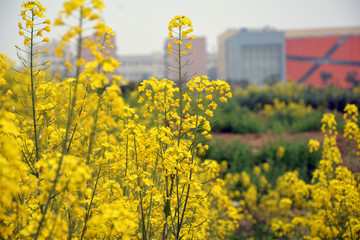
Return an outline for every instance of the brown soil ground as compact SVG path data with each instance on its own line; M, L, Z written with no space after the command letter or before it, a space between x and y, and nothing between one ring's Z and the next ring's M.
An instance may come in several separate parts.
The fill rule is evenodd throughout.
M214 133L214 140L238 142L238 143L250 145L255 151L260 149L263 145L276 140L286 140L291 142L302 141L307 141L310 139L314 139L319 141L322 143L324 137L321 131L312 131L310 132L294 133L272 134L243 134L221 133ZM339 132L337 139L337 143L340 150L342 154L344 165L351 169L354 172L360 172L360 157L355 154L353 150L355 148L350 146L351 142L343 138L343 134Z

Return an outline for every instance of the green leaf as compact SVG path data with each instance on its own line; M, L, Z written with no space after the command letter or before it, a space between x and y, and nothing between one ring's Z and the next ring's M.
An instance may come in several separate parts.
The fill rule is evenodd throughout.
M170 201L166 201L165 203L164 210L165 215L168 216L170 215Z

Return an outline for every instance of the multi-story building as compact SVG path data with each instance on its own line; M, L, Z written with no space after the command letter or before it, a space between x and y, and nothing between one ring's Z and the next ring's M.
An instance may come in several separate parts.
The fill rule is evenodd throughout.
M112 47L110 49L110 45L108 44L104 44L105 48L103 52L101 53L105 56L111 56L111 57L116 59L118 58L117 53L117 45L115 39L116 38L110 38ZM82 50L81 55L82 58L87 62L93 61L95 60L95 56L92 53L88 48L84 47ZM98 38L99 42L96 41L97 37L95 34L88 37L87 36L87 40L92 41L96 42L94 43L100 43L100 44L105 40L101 37L99 40ZM84 44L85 40L85 38L83 41ZM105 52L109 51L108 52L108 53ZM99 51L101 50L96 50Z
M45 48L49 50L47 51L49 52L40 54L35 60L39 63L44 63L48 61L51 63L52 74L60 73L62 77L75 77L76 61L76 53L75 46L70 44L66 46L63 50L63 56L61 57L55 55L55 48L59 45L59 41L55 39L52 39L49 44L42 44L37 47L40 51ZM81 57L87 62L92 61L96 58L92 54L89 49L83 47ZM117 59L116 50L117 50L115 41L112 41L113 48L106 48L109 52L111 56ZM64 66L65 61L69 61L72 65L72 69L68 69ZM93 35L88 39L95 40L95 36ZM80 68L83 69L84 67Z
M285 38L283 32L274 30L269 28L265 28L261 30L253 30L241 29L240 31L225 33L224 39L225 43L225 47L223 47L223 43L220 44L219 53L219 61L224 55L224 49L225 51L225 80L241 85L256 84L261 86L267 83L272 84L279 81L285 81ZM219 70L219 76L221 77L220 68ZM224 64L222 62L219 66Z
M300 30L291 30L283 32L279 32L267 29L263 31L249 31L245 29L233 30L227 31L219 37L219 57L218 70L219 78L245 86L254 83L261 85L265 83L271 83L288 80L318 87L322 87L328 84L333 84L339 87L345 88L360 85L360 27L351 27L347 28L310 29Z
M159 53L154 53L150 55L137 55L119 56L117 60L121 62L121 64L116 73L120 75L124 78L122 79L132 82L137 82L154 77L160 79L164 78L165 74L165 63L164 59L163 54Z
M339 87L346 88L351 87L356 85L360 85L360 27L353 27L349 28L336 28L322 29L300 30L285 31L286 41L286 55L287 79L313 86L322 87L328 84L334 84Z
M76 74L74 68L69 70L70 69L66 69L64 65L65 61L75 62L75 56L72 50L68 48L64 49L63 53L63 57L59 57L55 55L55 50L59 43L56 39L50 41L50 43L46 44L45 43L37 45L36 48L40 51L42 51L45 47L48 51L49 52L38 54L40 55L35 57L36 64L43 64L47 62L50 62L51 68L51 72L53 76L57 73L60 73L62 77L72 77Z
M239 32L241 30L235 29L230 29L232 30L228 30L222 34L218 37L218 69L217 67L218 74L218 78L222 80L227 80L227 72L226 65L227 67L226 56L226 46L227 39Z
M216 80L218 77L218 54L216 53L207 53L206 58L206 75L212 80Z
M187 55L182 55L182 63L183 67L182 70L182 74L186 73L185 77L187 80L194 76L199 76L207 74L207 61L206 44L205 37L196 37L196 35L194 40L191 40L192 44L192 48L193 52ZM175 58L175 54L173 53L169 56L166 52L165 57L165 63L166 67L165 76L171 80L178 81L179 77L176 69L177 61ZM165 48L167 53L167 46L170 40L166 40L164 50ZM183 45L187 43L187 41L183 41ZM175 48L178 46L172 46ZM175 65L175 68L171 67Z

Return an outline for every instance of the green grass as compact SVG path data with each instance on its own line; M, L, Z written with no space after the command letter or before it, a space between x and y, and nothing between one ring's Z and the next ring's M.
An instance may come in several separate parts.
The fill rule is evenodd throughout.
M220 162L224 160L228 161L228 168L227 172L234 173L244 171L250 172L254 166L267 162L271 165L270 171L266 175L270 183L274 184L277 178L286 172L296 170L299 172L299 177L308 183L311 179L311 174L316 167L321 157L320 151L314 153L310 153L308 147L307 142L302 141L296 142L291 142L284 140L278 140L265 145L259 150L255 152L250 146L233 142L215 141L209 144L210 147L206 154L206 158L212 159ZM276 154L280 146L284 147L285 149L284 155L280 158Z

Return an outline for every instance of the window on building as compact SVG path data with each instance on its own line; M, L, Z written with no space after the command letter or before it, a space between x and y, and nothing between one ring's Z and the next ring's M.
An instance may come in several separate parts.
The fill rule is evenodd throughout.
M242 74L244 79L248 79L250 83L254 83L262 85L267 82L271 79L271 81L279 81L281 74L281 49L281 44L267 44L265 45L247 45L242 47Z

